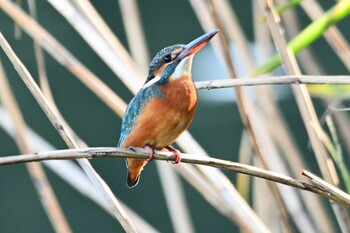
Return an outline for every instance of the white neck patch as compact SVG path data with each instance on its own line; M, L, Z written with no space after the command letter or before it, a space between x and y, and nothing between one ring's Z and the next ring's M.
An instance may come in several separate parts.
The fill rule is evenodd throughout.
M143 85L142 89L144 89L159 81L160 79L160 77L159 76L155 76L155 77Z
M172 79L176 79L181 78L184 73L189 74L187 75L191 76L192 64L194 54L191 55L185 58L179 63L175 69L175 70L171 76ZM149 87L157 82L162 78L158 76L155 76L155 77L143 85L142 89Z
M171 74L172 79L177 79L181 77L185 73L191 76L192 65L192 61L194 56L194 54L191 55L185 58L179 63L175 69L175 70L172 75Z

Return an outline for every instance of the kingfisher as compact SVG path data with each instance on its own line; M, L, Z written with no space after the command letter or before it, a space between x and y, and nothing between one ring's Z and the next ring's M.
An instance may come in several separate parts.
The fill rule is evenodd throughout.
M121 132L118 147L128 148L141 147L150 150L150 156L148 160L126 158L127 174L127 186L131 188L137 185L139 181L141 172L148 161L152 159L156 150L166 149L175 155L175 163L180 162L181 158L179 151L170 146L189 126L194 116L197 105L197 91L193 81L191 71L194 54L201 50L216 34L219 30L214 30L199 37L186 45L178 44L166 47L157 53L151 62L147 79L142 87L128 105L122 121Z

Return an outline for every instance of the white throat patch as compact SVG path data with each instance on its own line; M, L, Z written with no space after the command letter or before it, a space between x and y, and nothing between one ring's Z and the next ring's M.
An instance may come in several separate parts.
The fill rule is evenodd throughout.
M171 76L173 79L177 79L181 77L185 73L191 76L192 65L192 61L194 56L194 54L191 55L185 58L179 63L175 69L175 70Z

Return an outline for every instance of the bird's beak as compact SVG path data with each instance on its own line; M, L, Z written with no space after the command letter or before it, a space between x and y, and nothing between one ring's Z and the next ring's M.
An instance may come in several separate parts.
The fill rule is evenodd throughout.
M220 31L216 29L197 38L185 46L185 48L178 56L176 60L181 60L186 57L196 53L204 47L204 46Z

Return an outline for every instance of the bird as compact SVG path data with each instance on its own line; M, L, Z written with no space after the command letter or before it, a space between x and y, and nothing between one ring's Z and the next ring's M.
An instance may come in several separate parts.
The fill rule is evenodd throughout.
M166 47L159 51L151 61L147 78L143 86L128 105L122 120L121 131L118 147L127 148L132 149L138 147L144 148L150 151L150 156L148 160L129 158L126 159L127 174L127 185L130 189L138 184L142 170L148 161L152 159L156 150L166 149L175 154L175 163L180 162L181 158L179 151L170 146L187 128L188 128L194 117L197 105L197 91L193 81L191 72L193 56L199 51L217 34L219 30L214 30L199 37L187 44L177 44Z

